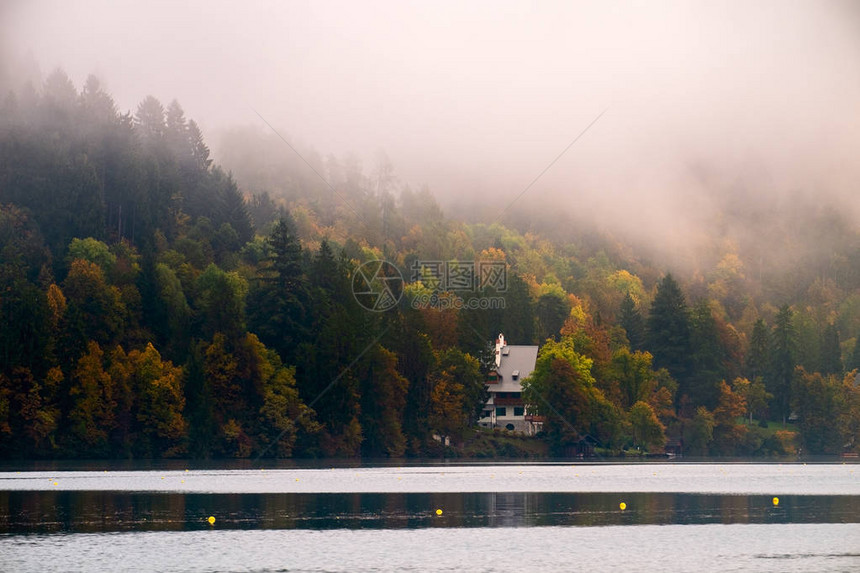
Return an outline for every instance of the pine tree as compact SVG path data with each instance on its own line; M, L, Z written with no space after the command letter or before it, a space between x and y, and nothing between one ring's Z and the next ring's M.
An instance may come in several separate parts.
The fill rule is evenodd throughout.
M724 365L725 354L721 344L716 322L707 301L703 300L696 304L691 313L690 330L690 348L691 352L690 361L691 369L686 379L681 382L681 393L687 393L694 404L703 405L710 409L716 408L719 388L718 383L727 377Z
M797 364L797 336L793 321L794 312L787 304L780 308L776 318L773 334L773 347L770 374L766 380L770 385L766 389L773 394L777 412L785 423L791 413L791 386L795 368Z
M102 128L117 121L117 109L112 97L102 90L100 82L96 76L90 75L87 79L80 97L84 115L90 125L95 124L95 126ZM93 136L102 135L93 132Z
M186 404L185 415L188 421L188 435L189 439L188 452L193 458L208 458L212 453L215 447L217 427L214 416L215 402L212 393L212 385L207 373L204 355L204 345L199 343L192 343L186 366L186 381L185 388Z
M829 324L825 329L822 336L820 366L821 375L841 375L843 368L841 356L841 348L838 330L834 324Z
M528 345L535 342L535 315L530 295L528 290L528 286L519 275L509 270L507 277L506 290L504 294L505 306L502 317L502 327L501 332L514 344ZM495 336L494 332L491 336Z
M547 293L539 297L535 305L535 311L537 319L538 334L540 340L550 339L557 340L560 334L560 331L570 311L570 309L565 300L553 293Z
M248 300L248 313L250 329L258 335L263 343L276 350L286 364L296 364L295 357L299 345L308 335L307 326L308 298L305 276L302 265L302 249L287 218L280 218L267 240L268 254L266 264L261 267Z
M746 361L747 377L751 380L758 378L764 378L770 370L771 356L771 341L770 332L764 320L760 318L754 324L750 339L750 343Z
M691 350L690 337L690 318L685 298L678 284L668 273L658 285L647 322L647 341L648 349L653 354L655 368L666 368L675 379L683 386L689 374L690 366L689 358Z
M205 143L200 128L194 120L189 120L187 128L187 132L193 160L200 170L204 171L208 170L212 162L210 158L210 151L208 147Z
M140 134L144 141L150 144L156 144L161 140L165 133L165 112L161 103L154 97L150 95L145 98L139 105L135 117L135 125L136 131Z
M622 302L620 308L620 325L625 331L629 343L630 349L634 351L643 349L645 342L645 324L642 315L636 307L635 302L629 292L628 292Z

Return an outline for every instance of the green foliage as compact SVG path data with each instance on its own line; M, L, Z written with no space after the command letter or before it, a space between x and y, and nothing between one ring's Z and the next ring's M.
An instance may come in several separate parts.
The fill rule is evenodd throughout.
M543 432L552 452L556 455L568 454L584 443L589 442L610 446L617 435L620 416L618 411L595 386L591 371L592 361L577 352L570 337L563 337L560 342L549 341L541 348L535 369L531 376L523 382L523 396L533 413L544 417Z
M854 383L854 377L851 373L843 379L835 375L825 376L820 373L808 373L802 367L798 367L794 376L792 392L792 406L798 418L798 422L801 432L801 439L804 450L811 454L827 454L842 453L845 446L856 450L858 442L860 425L860 389Z
M89 341L94 341L100 344L110 344L116 341L123 331L126 321L127 310L120 291L117 287L108 283L101 268L97 264L76 258L71 264L69 272L61 287L67 301L66 322L68 329L68 342L73 352L81 348Z
M488 398L485 388L485 376L478 360L457 349L450 349L439 353L436 370L433 374L431 384L430 413L429 422L430 428L441 436L461 438L465 431L474 425Z
M101 268L104 274L109 276L117 262L117 257L110 250L109 246L103 242L91 237L83 239L74 238L69 245L67 261L71 262L77 259L88 261L97 265Z
M655 373L652 369L652 357L650 353L638 351L631 353L628 348L621 348L614 353L612 358L611 375L617 381L621 395L621 407L630 408L636 403L644 400L648 400L650 396L656 389L657 382Z
M631 408L628 415L632 426L634 445L641 445L648 451L658 451L664 447L666 440L665 429L658 419L653 409L648 403L641 401L637 401Z
M695 416L691 420L686 436L685 447L688 452L695 455L706 455L714 436L714 429L716 425L713 414L703 406L697 408Z
M394 353L377 345L367 354L367 358L360 373L361 381L361 411L360 422L363 436L362 453L371 456L401 457L406 449L406 438L402 431L404 410L408 389L409 381L397 371L397 358Z
M220 332L234 339L244 333L245 321L245 300L248 290L248 282L235 272L225 272L211 263L197 279L197 288L198 294L195 304L204 334L210 336Z

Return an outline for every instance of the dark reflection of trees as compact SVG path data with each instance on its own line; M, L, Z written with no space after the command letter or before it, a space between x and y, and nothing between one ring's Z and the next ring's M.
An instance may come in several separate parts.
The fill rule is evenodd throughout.
M208 529L207 516L216 516L216 528L243 529L267 528L284 529L467 527L568 526L710 523L789 523L860 522L860 496L780 496L779 506L772 505L772 496L741 496L653 493L489 493L205 494L50 491L0 491L0 533L53 532L82 532ZM618 507L622 500L628 506L624 512Z

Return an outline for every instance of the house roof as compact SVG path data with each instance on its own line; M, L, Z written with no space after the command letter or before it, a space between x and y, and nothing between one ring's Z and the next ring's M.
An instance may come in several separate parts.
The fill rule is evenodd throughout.
M517 392L521 391L520 381L531 375L535 367L539 346L511 345L506 345L507 354L502 352L499 366L495 369L500 378L500 383L491 386L491 391L496 392ZM518 380L513 380L513 371L518 371Z

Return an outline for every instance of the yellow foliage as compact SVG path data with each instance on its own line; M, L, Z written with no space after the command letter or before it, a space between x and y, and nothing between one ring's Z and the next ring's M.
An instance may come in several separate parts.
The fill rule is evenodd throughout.
M725 255L717 265L714 275L719 279L743 279L744 275L743 271L744 267L743 263L736 253L730 252Z
M65 313L67 306L67 302L65 297L58 285L52 283L49 287L46 294L48 306L50 311L50 319L52 326L56 328L60 320Z
M504 262L508 258L504 250L493 247L482 250L480 254L479 260L487 262L492 261L500 261Z
M638 306L643 302L644 296L644 289L641 280L638 276L632 274L626 270L621 269L609 275L606 280L610 288L622 294L629 293L635 304Z
M778 440L787 454L797 454L797 439L798 435L797 432L786 430L779 430L774 433L774 437Z

